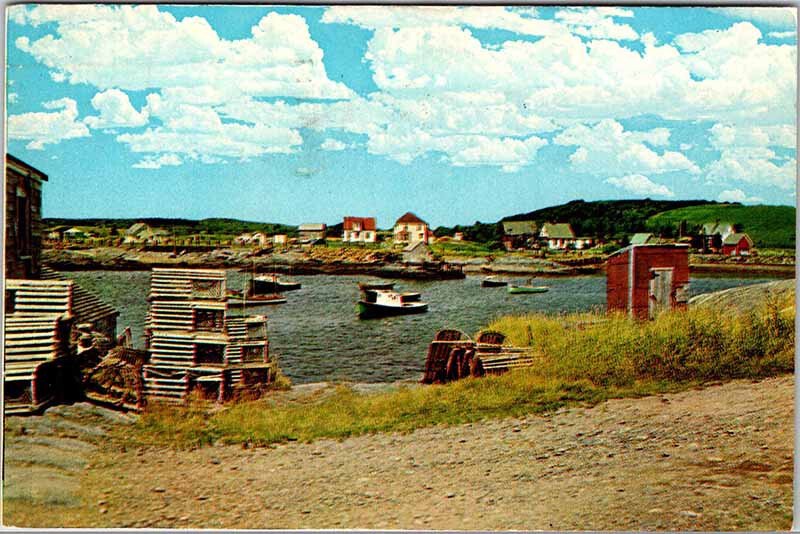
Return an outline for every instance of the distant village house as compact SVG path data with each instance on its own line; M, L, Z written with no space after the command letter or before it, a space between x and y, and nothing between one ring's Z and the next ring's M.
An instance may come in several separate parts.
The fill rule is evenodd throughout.
M129 244L144 243L148 241L158 241L170 235L168 231L158 228L153 228L144 222L140 222L134 224L125 231L125 235L123 239L123 243Z
M428 243L430 239L430 233L428 224L411 212L407 212L396 221L393 233L393 238L396 243L406 243L413 244L419 242Z
M727 256L746 256L750 254L751 250L754 246L752 239L745 233L732 233L722 240L722 253Z
M735 232L734 225L728 222L723 222L715 221L703 225L701 238L703 251L708 251L718 253L722 251L723 241Z
M655 236L651 233L635 233L630 240L630 245L638 245L652 243L656 242Z
M325 239L327 230L327 225L323 223L305 223L298 226L299 240L302 243L311 243Z
M274 245L286 245L288 241L288 238L286 234L276 234L272 236L272 241Z
M538 224L534 221L502 221L503 231L502 242L507 250L526 248L531 248L535 245L535 241L538 230Z
M576 239L573 229L569 223L545 223L540 233L540 237L546 244L549 249L564 250L575 244Z
M376 219L373 217L357 217L345 216L343 222L343 230L342 241L352 243L374 243L377 239Z

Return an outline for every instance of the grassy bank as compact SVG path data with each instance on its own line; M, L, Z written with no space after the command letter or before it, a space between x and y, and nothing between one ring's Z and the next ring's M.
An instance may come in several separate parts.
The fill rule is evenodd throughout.
M468 379L442 386L404 387L384 393L358 394L345 385L301 403L277 403L273 398L239 404L211 412L203 404L180 408L154 406L140 420L134 432L128 432L124 438L135 444L167 444L178 447L193 447L218 442L260 445L291 440L309 441L319 438L339 438L373 432L408 431L429 425L466 423L491 418L550 412L564 406L582 403L593 404L615 397L638 396L682 389L705 381L762 377L789 372L793 369L794 341L794 292L775 297L743 313L721 313L717 307L697 307L686 312L667 313L650 322L634 322L620 315L578 314L557 317L541 315L502 318L489 326L505 333L514 345L529 346L539 363L534 367L484 379Z

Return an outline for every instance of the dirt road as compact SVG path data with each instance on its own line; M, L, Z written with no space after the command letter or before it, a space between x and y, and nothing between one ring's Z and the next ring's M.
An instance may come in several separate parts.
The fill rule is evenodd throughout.
M793 415L793 377L782 377L759 382L741 381L663 396L611 401L592 408L573 408L548 416L423 429L407 435L389 434L256 449L222 446L183 452L163 449L128 450L103 446L90 455L90 467L79 477L82 508L50 518L47 524L66 526L216 528L567 529L789 529L791 522ZM18 477L25 463L6 464ZM14 525L12 513L4 522Z

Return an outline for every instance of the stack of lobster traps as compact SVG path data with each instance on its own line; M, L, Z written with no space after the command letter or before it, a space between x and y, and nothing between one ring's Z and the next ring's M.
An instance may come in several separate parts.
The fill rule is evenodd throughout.
M235 311L228 306L225 270L161 268L154 268L151 277L150 304L146 327L146 346L150 353L149 362L143 366L145 397L180 402L193 393L204 399L222 401L241 396L258 394L274 377L276 366L270 359L266 315L243 316L240 307Z
M490 331L481 332L475 341L466 334L457 329L444 329L438 331L429 346L422 380L424 384L444 383L468 377L481 377L487 374L499 374L514 368L535 366L536 360L530 349L504 345L505 337L502 333Z

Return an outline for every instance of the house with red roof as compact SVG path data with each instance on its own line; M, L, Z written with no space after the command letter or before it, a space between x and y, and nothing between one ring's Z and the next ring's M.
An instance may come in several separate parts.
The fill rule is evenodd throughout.
M421 242L428 243L430 238L430 231L427 223L411 212L407 212L397 220L394 226L394 242L399 243L407 243L411 244Z
M373 217L359 217L345 216L343 222L343 232L342 241L345 243L374 243L377 239L377 234L376 219Z

